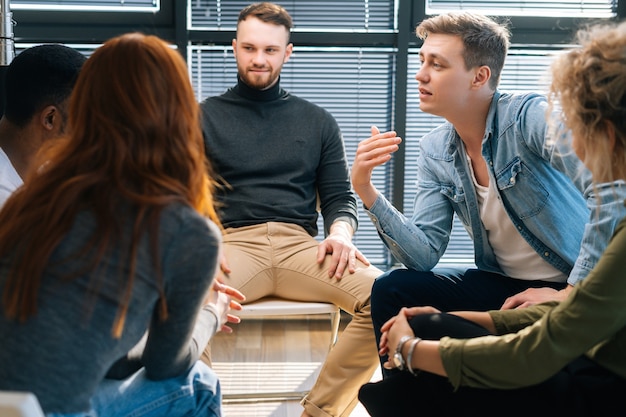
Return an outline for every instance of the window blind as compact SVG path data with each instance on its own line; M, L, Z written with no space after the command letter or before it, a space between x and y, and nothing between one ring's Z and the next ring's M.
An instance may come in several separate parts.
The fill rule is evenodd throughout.
M286 8L294 20L294 31L315 29L317 30L352 31L378 31L391 30L395 28L394 0L323 0L313 1L299 0L283 1L277 0L276 3ZM215 29L234 30L240 10L251 3L250 1L232 0L190 0L190 29Z
M128 12L156 12L160 10L160 0L12 0L10 6L14 10L54 10L77 11L87 11Z
M612 0L577 0L549 1L535 0L525 1L503 0L462 0L458 1L436 0L426 0L426 14L437 14L445 11L456 10L476 10L494 16L541 16L564 17L603 18L615 17L617 10L617 2Z

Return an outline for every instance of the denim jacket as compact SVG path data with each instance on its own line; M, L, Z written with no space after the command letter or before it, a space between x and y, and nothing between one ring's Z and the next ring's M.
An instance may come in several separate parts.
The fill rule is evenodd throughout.
M516 95L496 92L488 113L482 147L482 154L488 166L490 179L496 186L507 213L517 229L533 249L554 267L569 277L567 282L573 285L584 278L597 262L619 222L625 215L626 186L623 182L592 184L590 173L572 150L570 136L565 134L552 141L546 117L547 102L544 96L532 93ZM474 242L476 266L482 270L503 273L496 260L480 218L478 202L462 141L451 124L446 122L423 137L420 143L418 162L417 185L413 216L409 219L393 207L381 194L367 211L383 241L397 260L413 270L431 270L447 249L455 213Z

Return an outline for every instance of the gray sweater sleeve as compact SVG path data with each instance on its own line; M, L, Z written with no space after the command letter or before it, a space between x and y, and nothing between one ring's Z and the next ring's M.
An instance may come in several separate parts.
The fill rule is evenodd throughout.
M118 360L109 370L106 377L112 379L125 379L143 366L141 359L146 345L148 333L146 332L142 338L133 349L130 350L127 355ZM202 352L201 346L206 346L208 342L217 332L219 321L214 311L205 305L201 310L198 316L192 337L192 343ZM206 338L207 342L203 342Z
M217 265L221 241L220 230L211 222L199 223L192 221L186 223L177 234L168 241L162 265L168 315L164 321L159 317L158 305L155 309L149 331L144 336L139 343L113 366L106 377L119 379L127 377L142 366L146 368L147 376L152 379L164 379L179 375L187 370L197 361L211 338L218 329L218 319L212 309L203 307L203 302L213 280Z

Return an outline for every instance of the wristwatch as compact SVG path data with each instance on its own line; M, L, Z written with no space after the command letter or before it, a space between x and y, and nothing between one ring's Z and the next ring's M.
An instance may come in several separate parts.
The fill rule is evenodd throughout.
M393 356L393 362L395 367L401 371L406 369L406 363L402 355L402 349L405 343L411 339L412 337L408 335L404 335L400 340L398 344L395 352Z

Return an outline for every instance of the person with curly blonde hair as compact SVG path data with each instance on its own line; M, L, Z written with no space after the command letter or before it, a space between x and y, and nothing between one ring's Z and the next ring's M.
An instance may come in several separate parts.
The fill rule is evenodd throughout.
M564 300L543 302L526 308L505 310L442 312L433 307L404 308L382 326L381 353L395 348L403 341L398 351L406 362L406 369L377 383L365 384L358 397L373 417L399 417L425 415L454 416L526 416L531 415L610 416L623 407L623 395L626 389L626 271L623 264L626 253L626 217L619 223L605 251L587 278L576 284ZM579 30L578 37L580 46L558 57L551 67L552 80L549 97L550 108L559 109L566 127L571 130L575 153L592 173L594 183L626 179L626 22L600 24Z

